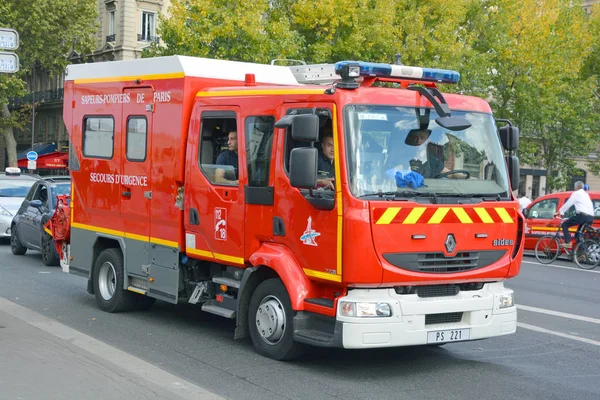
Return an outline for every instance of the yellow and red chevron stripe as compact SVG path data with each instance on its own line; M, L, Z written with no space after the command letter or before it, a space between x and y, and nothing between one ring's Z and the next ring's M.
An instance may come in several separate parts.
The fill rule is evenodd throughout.
M481 223L486 224L503 223L514 224L517 217L516 209L512 208L498 207L475 207L471 208L455 207L438 207L434 208L422 207L383 207L373 209L373 218L377 225L382 225L399 223L408 225L421 224L438 224L455 223L466 224Z

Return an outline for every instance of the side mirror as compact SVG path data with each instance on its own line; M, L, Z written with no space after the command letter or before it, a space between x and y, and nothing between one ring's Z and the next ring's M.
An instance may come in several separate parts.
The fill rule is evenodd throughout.
M37 209L40 209L42 206L42 201L40 200L34 200L30 202L30 204L31 206Z
M290 156L290 182L293 187L308 189L316 188L317 183L317 169L318 153L316 148L309 148L303 147L292 149Z
M305 142L315 142L319 140L319 116L315 114L302 114L298 115L286 115L275 123L275 127L280 128L285 128L292 127L292 139Z
M502 145L505 150L512 151L517 149L519 145L519 128L514 126L504 126L499 129L499 134L501 141Z
M511 186L511 190L516 190L519 188L520 168L519 161L518 157L514 156L505 156L505 160L507 167Z

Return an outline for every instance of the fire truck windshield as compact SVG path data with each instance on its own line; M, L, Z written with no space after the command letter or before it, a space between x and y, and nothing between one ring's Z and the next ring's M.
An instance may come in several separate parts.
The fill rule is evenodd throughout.
M349 181L352 193L357 197L364 198L385 194L387 199L393 193L397 199L417 196L435 199L439 196L485 198L499 199L508 197L509 187L503 152L492 115L476 112L465 112L453 111L451 116L463 116L473 125L469 128L461 131L451 131L438 125L435 120L438 116L433 109L369 105L350 105L345 108L345 139Z

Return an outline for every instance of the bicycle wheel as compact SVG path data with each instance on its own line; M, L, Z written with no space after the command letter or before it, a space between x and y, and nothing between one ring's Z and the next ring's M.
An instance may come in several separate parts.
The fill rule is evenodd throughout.
M539 262L543 264L547 264L551 263L559 257L560 251L560 243L557 237L553 235L547 235L540 238L536 244L535 249L535 254L536 258Z
M587 270L595 268L600 262L600 244L597 240L587 239L585 241L578 243L575 249L574 254L574 260L578 267L582 269Z

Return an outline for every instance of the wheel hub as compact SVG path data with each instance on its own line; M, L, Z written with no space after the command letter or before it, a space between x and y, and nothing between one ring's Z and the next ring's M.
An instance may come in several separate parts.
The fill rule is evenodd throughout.
M113 297L116 290L116 274L114 266L109 261L103 263L100 269L98 280L98 284L100 293L103 299L109 302Z
M267 296L262 301L258 308L256 315L256 324L257 330L263 340L270 345L274 345L278 343L284 335L285 331L286 316L281 302L275 296Z

